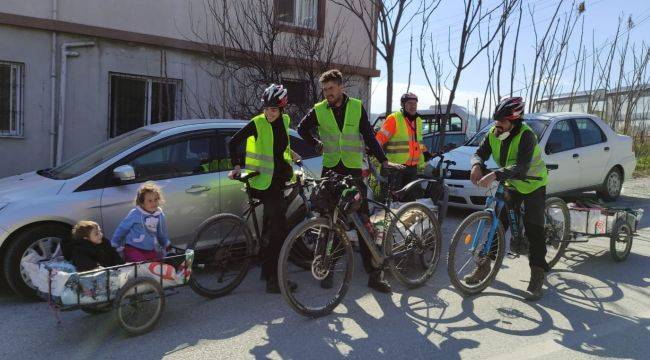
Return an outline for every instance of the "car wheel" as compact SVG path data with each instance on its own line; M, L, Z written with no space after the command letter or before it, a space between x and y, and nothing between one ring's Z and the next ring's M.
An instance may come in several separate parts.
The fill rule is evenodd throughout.
M37 299L37 294L26 274L21 264L22 259L30 253L34 253L44 260L50 259L56 256L62 255L61 246L62 241L70 237L70 230L67 226L52 224L36 226L17 235L8 248L4 260L4 273L9 287L17 294L26 298Z
M606 201L613 201L617 200L620 195L623 183L623 176L621 172L616 168L612 168L607 175L602 186L600 191L598 191L598 196Z

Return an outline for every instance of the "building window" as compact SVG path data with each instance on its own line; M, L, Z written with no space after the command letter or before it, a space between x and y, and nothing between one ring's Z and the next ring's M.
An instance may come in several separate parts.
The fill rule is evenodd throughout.
M22 100L23 96L23 64L0 61L0 136L17 137L23 136L23 104Z
M140 127L152 124L179 119L181 115L181 80L138 76L119 74L110 74L110 137L114 137Z
M324 7L324 0L275 0L275 14L277 23L280 25L282 30L289 31L299 32L312 35L321 35L323 27Z

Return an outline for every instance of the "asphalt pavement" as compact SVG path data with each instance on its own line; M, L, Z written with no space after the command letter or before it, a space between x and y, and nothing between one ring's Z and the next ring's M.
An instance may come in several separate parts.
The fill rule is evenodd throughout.
M177 295L169 297L161 321L153 331L140 337L126 337L115 323L114 314L89 315L80 311L59 313L61 324L57 324L55 313L45 303L27 302L3 290L0 294L0 359L158 359L221 359L238 358L327 359L343 357L380 359L541 358L624 358L647 359L646 347L650 339L650 178L628 181L618 204L646 210L628 260L616 263L609 254L609 239L594 239L587 243L571 245L565 256L547 278L544 298L535 303L526 302L522 296L529 277L527 262L522 259L506 259L493 285L477 296L464 298L451 286L446 273L446 251L452 232L468 212L452 210L443 228L444 253L433 279L420 289L408 290L394 283L394 293L390 295L376 293L366 287L367 276L363 272L358 258L352 286L344 302L329 316L318 319L306 319L291 311L279 295L266 294L257 269L250 273L244 283L229 296L209 301L183 287Z

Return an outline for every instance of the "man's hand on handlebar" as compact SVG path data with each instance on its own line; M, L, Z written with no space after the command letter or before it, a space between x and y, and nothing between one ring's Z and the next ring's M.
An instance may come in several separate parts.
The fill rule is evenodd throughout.
M472 166L470 174L470 180L474 185L478 185L479 181L484 177L484 175L480 165L474 165L476 166Z
M496 180L496 173L494 172L490 172L490 173L482 177L478 182L478 186L483 187L490 187L492 183ZM474 167L478 169L478 166Z
M233 170L231 170L228 174L228 178L231 180L235 180L235 179L240 177L241 175L241 166L237 165L236 165Z
M381 165L382 165L382 167L389 169L401 170L405 169L405 166L400 164L394 163L388 161L384 161Z

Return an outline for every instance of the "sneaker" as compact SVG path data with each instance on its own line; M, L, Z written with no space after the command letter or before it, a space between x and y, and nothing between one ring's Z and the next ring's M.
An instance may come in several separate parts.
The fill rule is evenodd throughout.
M545 272L543 268L536 266L531 266L531 275L529 284L525 294L524 295L525 299L531 301L535 301L540 299L543 295L542 288L545 277Z
M476 267L472 273L464 278L464 281L469 285L474 285L479 283L485 279L489 275L491 268L491 259L488 257L483 257L478 260Z
M516 241L513 239L510 244L510 252L514 254L523 255L528 255L529 251L529 244L528 242L525 238L521 241Z
M379 292L384 293L392 293L391 287L389 283L383 279L383 272L380 271L370 274L368 282L368 287L369 287Z

